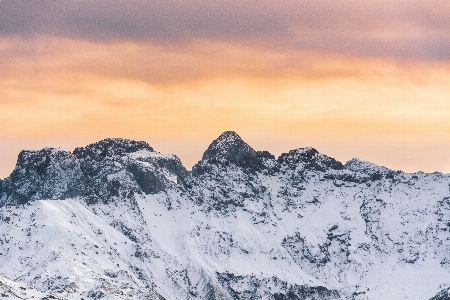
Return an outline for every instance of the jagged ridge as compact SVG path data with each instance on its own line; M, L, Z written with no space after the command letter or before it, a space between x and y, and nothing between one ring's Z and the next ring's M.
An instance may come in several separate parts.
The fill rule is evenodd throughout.
M188 173L177 157L173 155L163 155L155 151L145 142L139 142L123 139L106 139L84 147L76 148L73 153L53 148L45 148L39 151L22 151L19 155L16 166L12 174L4 180L0 195L0 207L4 205L16 205L40 199L60 199L82 197L90 203L101 201L109 201L113 198L133 198L135 193L140 194L156 193L182 181Z

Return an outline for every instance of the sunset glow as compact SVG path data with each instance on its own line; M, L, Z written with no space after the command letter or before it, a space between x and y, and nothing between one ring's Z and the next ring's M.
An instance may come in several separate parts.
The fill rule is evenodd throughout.
M146 1L76 1L64 2L52 1L26 2L0 1L0 178L7 177L13 169L19 150L56 146L69 150L108 137L120 137L146 141L159 152L177 154L188 169L199 160L210 142L225 130L233 130L257 150L267 150L277 155L295 148L310 146L343 162L355 157L403 171L450 172L450 1L434 1L432 6L422 1L343 1L338 3L325 1L282 1L275 7L268 1L194 1L169 1L171 5L150 4Z

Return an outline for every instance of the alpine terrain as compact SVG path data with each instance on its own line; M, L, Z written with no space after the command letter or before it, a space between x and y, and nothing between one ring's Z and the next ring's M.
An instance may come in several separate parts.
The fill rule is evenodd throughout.
M264 299L276 300L319 299L450 299L450 174L396 171L357 159L342 163L311 148L301 148L289 151L276 158L267 151L256 151L233 132L225 132L210 144L200 161L188 172L176 156L157 153L148 143L122 139L106 139L70 152L55 148L21 152L12 175L0 181L0 299L7 299L233 299L237 300Z

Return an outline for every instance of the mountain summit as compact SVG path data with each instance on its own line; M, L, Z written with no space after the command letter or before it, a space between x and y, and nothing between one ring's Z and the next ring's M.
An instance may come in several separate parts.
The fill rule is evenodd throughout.
M220 135L217 139L213 141L203 155L202 160L206 160L214 158L220 156L222 156L238 164L243 158L248 157L256 157L256 151L241 139L239 135L233 131L226 131Z
M115 139L107 139L82 147L76 148L73 153L54 148L47 148L37 151L22 151L19 155L16 166L11 175L2 182L0 197L0 206L23 204L33 200L51 199L82 198L89 203L103 202L118 198L132 199L135 194L143 194L156 193L180 182L188 173L176 155L165 155L155 151L145 142L117 138Z
M86 146L87 147L79 147L74 150L73 153L78 159L88 159L93 160L100 161L106 158L111 158L124 155L127 153L132 153L141 150L145 150L150 152L154 152L153 148L149 146L147 142L141 141L137 141L119 138L108 138L100 141Z
M320 300L343 299L361 300L384 299L450 299L450 174L420 172L412 174L392 170L354 158L344 164L310 147L291 150L277 158L267 152L254 150L234 132L227 131L214 140L191 172L187 171L176 156L157 152L145 142L122 139L107 139L77 149L72 153L55 148L21 152L14 170L9 177L0 182L0 299L185 299L248 300L255 299L284 300L313 299Z

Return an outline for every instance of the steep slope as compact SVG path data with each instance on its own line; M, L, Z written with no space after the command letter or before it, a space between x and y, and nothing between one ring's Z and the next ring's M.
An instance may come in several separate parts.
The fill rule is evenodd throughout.
M225 132L209 146L200 162L188 173L175 156L156 153L147 143L118 139L107 139L69 153L53 155L56 150L43 150L38 159L23 159L2 186L0 216L0 273L7 277L1 287L24 298L31 297L17 293L21 287L68 299L93 298L118 299L428 299L444 299L450 284L449 254L450 250L450 178L448 174L403 173L355 159L343 164L311 148L300 148L281 155L277 160L268 152L255 151L234 132ZM48 157L49 163L42 167Z

